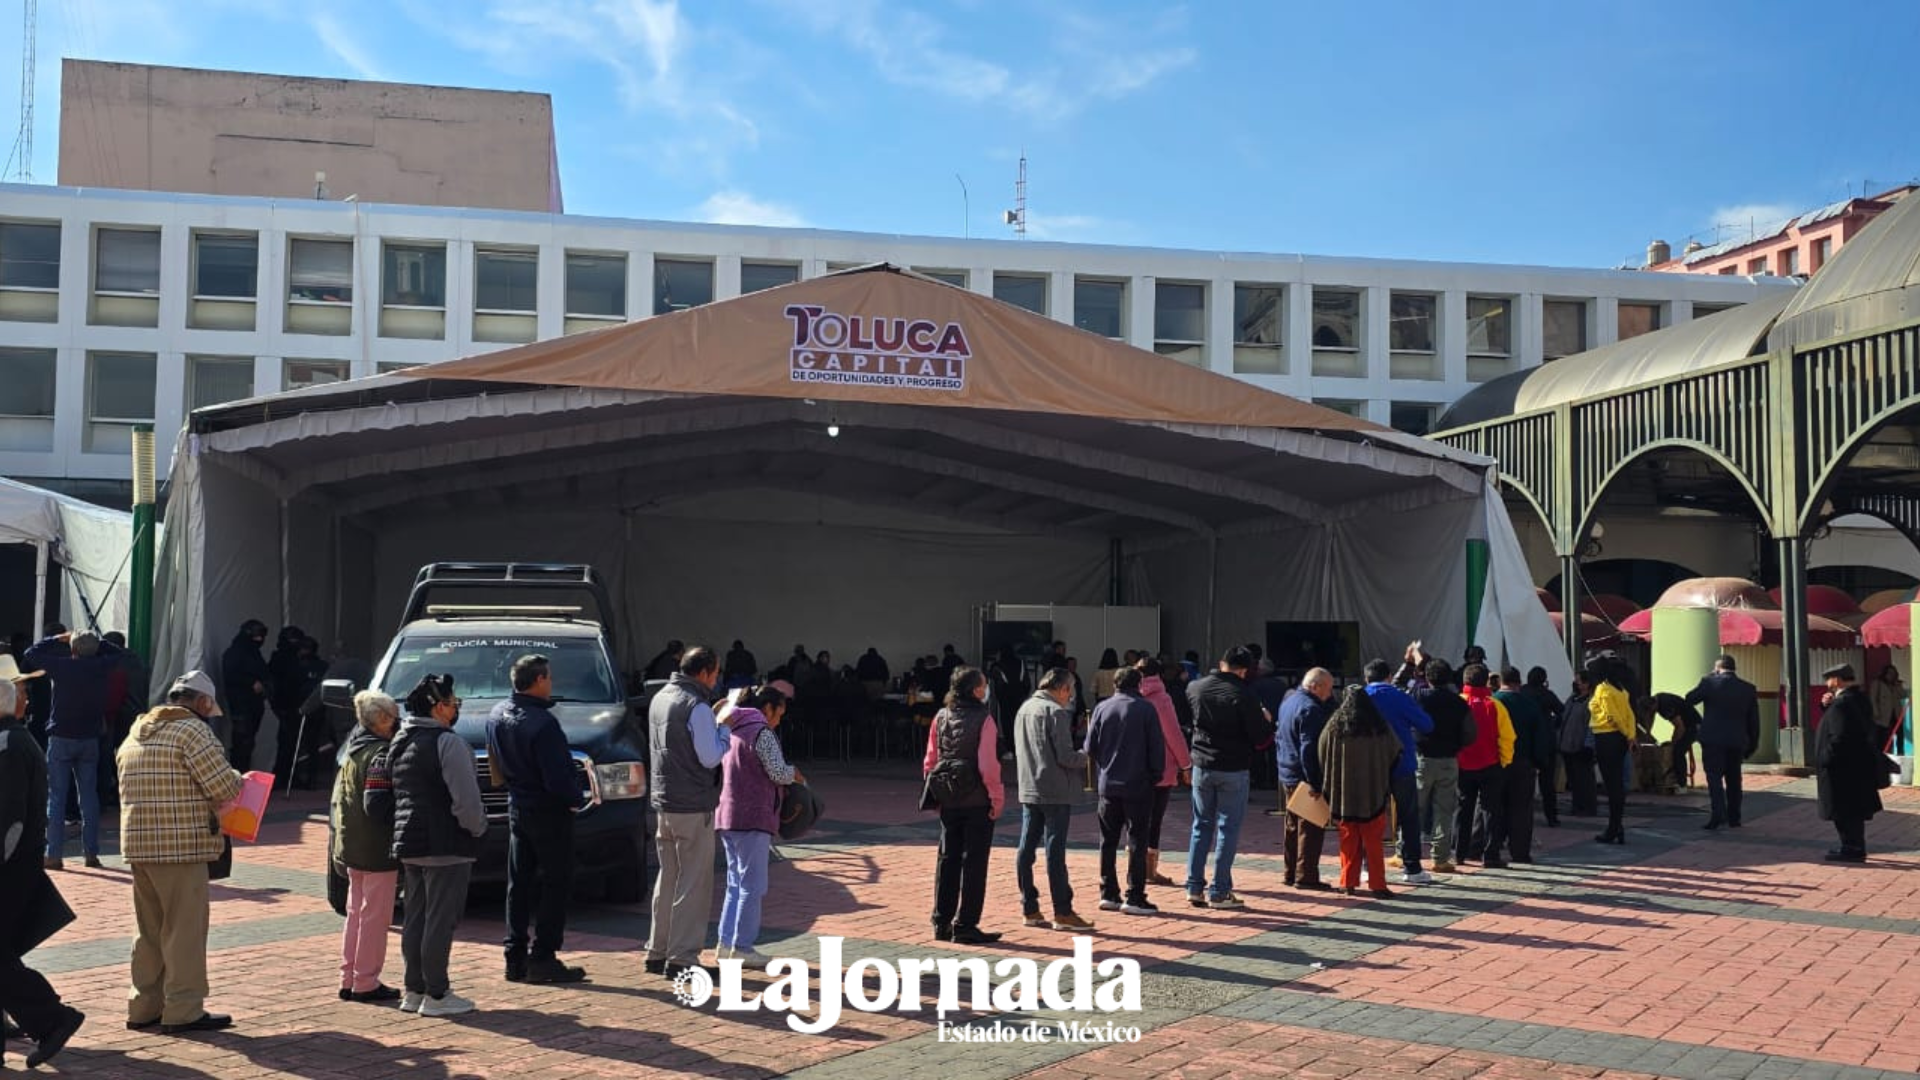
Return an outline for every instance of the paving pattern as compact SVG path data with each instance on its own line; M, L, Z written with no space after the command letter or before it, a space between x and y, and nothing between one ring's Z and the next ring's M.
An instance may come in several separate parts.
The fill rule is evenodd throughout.
M1270 793L1257 793L1243 833L1235 888L1250 904L1242 912L1190 909L1178 888L1154 890L1160 916L1135 918L1097 911L1096 828L1090 805L1075 816L1069 860L1082 913L1096 918L1095 955L1132 957L1142 965L1142 1010L1113 1016L956 1011L943 1029L930 992L919 1010L852 1011L824 1035L795 1033L780 1014L687 1009L666 981L640 970L646 906L574 901L567 954L590 971L590 983L560 988L508 984L500 977L500 890L477 888L454 954L454 985L482 1006L471 1016L439 1021L336 1000L338 920L323 901L324 800L308 792L280 801L256 845L239 847L234 877L214 889L211 1006L239 1020L232 1032L178 1039L123 1030L131 913L127 872L111 853L105 870L70 869L57 878L81 919L30 958L92 1020L55 1064L59 1073L113 1077L568 1077L676 1075L815 1078L1000 1077L1677 1077L1691 1079L1911 1075L1920 1070L1920 882L1920 791L1897 789L1868 831L1874 858L1864 867L1822 862L1833 833L1814 816L1810 781L1753 775L1746 828L1706 834L1700 794L1633 799L1625 847L1594 845L1591 818L1536 831L1537 864L1500 871L1469 870L1376 902L1284 888ZM935 835L909 764L808 767L831 819L805 842L779 846L761 951L816 962L822 935L842 937L845 958L1063 958L1073 951L1068 935L1020 927L1013 863L1017 811L999 826L986 924L1007 937L986 951L934 943L927 923ZM1167 873L1180 879L1189 817L1177 798L1166 820ZM1135 1027L1139 1041L1077 1042L1059 1038L1072 1021ZM1005 1042L957 1041L957 1031L1003 1033ZM396 940L387 981L399 982Z

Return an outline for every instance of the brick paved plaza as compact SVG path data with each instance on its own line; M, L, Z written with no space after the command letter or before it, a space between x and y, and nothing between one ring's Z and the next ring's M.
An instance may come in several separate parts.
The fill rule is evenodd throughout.
M233 879L214 888L212 1008L236 1015L233 1031L178 1039L123 1029L131 916L128 876L114 854L103 871L70 869L57 878L81 920L30 958L91 1019L56 1064L58 1073L94 1077L513 1077L519 1080L596 1076L829 1077L1232 1077L1859 1077L1920 1072L1920 792L1896 789L1868 834L1873 860L1863 868L1821 862L1833 834L1814 814L1811 781L1753 775L1746 829L1705 834L1703 795L1633 798L1624 848L1592 844L1596 821L1571 818L1539 833L1537 866L1454 875L1384 902L1304 895L1281 887L1278 819L1251 812L1236 878L1246 911L1191 910L1173 889L1154 890L1164 915L1146 919L1096 912L1095 823L1090 811L1075 817L1071 858L1081 912L1099 916L1094 953L1135 957L1143 965L1143 1012L1112 1018L1142 1029L1138 1044L939 1043L933 1013L849 1013L828 1035L798 1035L778 1015L693 1011L677 1003L664 979L641 972L645 907L577 902L568 948L593 981L565 988L512 985L501 979L499 891L477 890L454 955L454 987L479 1001L481 1012L446 1021L336 1000L338 920L323 901L324 808L317 792L281 801L257 845L239 847ZM927 923L933 855L932 816L918 813L911 764L807 769L829 803L830 822L804 843L779 846L761 950L812 960L818 935L844 935L846 957L940 957L969 952L932 942ZM1066 934L1021 928L1013 875L1014 814L1001 825L985 928L1007 931L995 954L1052 960L1072 951ZM1167 840L1185 836L1186 810L1176 798ZM397 937L386 981L400 981Z

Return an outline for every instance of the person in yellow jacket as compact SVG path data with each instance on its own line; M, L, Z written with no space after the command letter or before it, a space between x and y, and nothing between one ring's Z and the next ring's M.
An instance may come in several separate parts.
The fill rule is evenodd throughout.
M1599 843L1624 844L1623 818L1626 789L1626 761L1636 734L1636 722L1630 699L1615 668L1610 664L1596 661L1587 666L1586 680L1593 688L1588 704L1589 724L1594 736L1596 759L1608 800L1608 823L1604 831L1595 837Z
M1513 758L1516 738L1508 710L1492 696L1488 667L1475 662L1463 670L1464 696L1472 716L1477 738L1458 752L1459 796L1456 823L1460 861L1482 860L1484 868L1495 869L1509 865L1499 854L1506 845L1508 824L1505 808L1505 773Z

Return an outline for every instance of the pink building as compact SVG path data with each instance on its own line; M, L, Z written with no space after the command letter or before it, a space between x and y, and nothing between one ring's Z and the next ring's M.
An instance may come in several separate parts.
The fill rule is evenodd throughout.
M1655 241L1649 246L1647 270L1700 274L1802 276L1816 272L1842 246L1893 203L1915 191L1917 186L1909 184L1871 196L1845 200L1802 214L1768 236L1707 246L1691 243L1676 259L1664 241Z

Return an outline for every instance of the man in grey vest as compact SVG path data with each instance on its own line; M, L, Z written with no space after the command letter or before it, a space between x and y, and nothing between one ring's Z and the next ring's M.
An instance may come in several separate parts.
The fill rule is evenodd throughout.
M721 670L713 650L697 646L685 649L676 672L650 703L649 739L652 774L651 802L657 818L656 844L660 861L651 905L651 929L645 957L646 970L673 979L685 968L700 966L714 883L715 815L720 793L718 771L730 738L709 704Z

